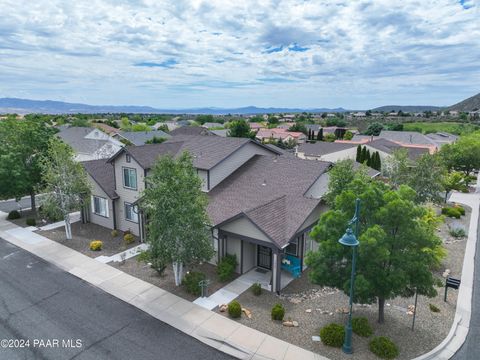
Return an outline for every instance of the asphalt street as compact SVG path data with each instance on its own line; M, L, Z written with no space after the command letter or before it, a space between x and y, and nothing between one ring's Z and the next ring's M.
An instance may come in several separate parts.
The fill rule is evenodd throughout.
M26 197L22 197L18 202L14 200L4 200L0 201L0 211L7 212L14 210L18 210L27 209L31 207L31 203L30 196ZM41 195L37 195L36 197L37 207L39 204L39 200L41 197Z
M14 360L21 359L36 359L123 360L180 360L200 359L211 360L232 358L192 338L130 305L75 277L0 238L0 359Z
M468 335L463 345L459 350L451 359L456 360L476 360L480 359L480 246L479 242L480 236L480 225L477 236L477 244L475 256L475 274L473 282L473 289L472 312ZM480 183L480 176L479 178L479 185ZM480 224L480 218L479 220L479 226Z

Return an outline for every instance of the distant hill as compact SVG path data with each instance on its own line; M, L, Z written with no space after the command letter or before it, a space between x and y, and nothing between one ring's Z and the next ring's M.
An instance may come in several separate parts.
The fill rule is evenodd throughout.
M0 113L16 113L20 114L33 113L60 114L89 113L136 113L191 114L210 114L214 115L233 114L241 115L254 114L277 113L292 113L311 112L315 113L326 112L344 112L348 110L341 108L330 109L328 108L309 109L295 108L260 108L252 106L237 108L216 108L212 107L183 109L161 109L145 106L123 106L91 105L47 100L43 101L13 98L0 98Z
M470 111L475 111L480 109L480 93L475 95L449 107L448 110L463 111L467 112Z
M391 105L386 105L388 106L383 106L372 109L372 111L381 112L388 112L392 111L396 112L400 111L412 113L418 112L431 111L437 111L443 108L436 106L417 106L413 105L413 106Z

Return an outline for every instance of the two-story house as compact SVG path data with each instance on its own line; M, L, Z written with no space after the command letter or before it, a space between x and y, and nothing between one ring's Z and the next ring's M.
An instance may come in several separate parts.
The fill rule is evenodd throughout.
M242 274L258 267L271 275L269 284L271 291L279 291L282 287L282 269L289 271L290 276L299 276L305 267L303 261L306 252L316 246L307 234L316 222L323 207L321 199L327 188L326 172L331 163L319 161L312 162L284 155L272 148L249 139L211 136L176 136L164 143L124 148L109 159L86 162L85 166L93 189L91 205L84 213L86 220L113 229L128 230L145 239L145 220L140 209L135 205L145 186L145 180L149 170L160 156L169 154L175 157L186 150L190 152L198 175L202 180L202 190L207 193L209 201L208 209L212 230L212 243L217 255L211 262L215 263L227 254L235 254L238 262L236 271Z

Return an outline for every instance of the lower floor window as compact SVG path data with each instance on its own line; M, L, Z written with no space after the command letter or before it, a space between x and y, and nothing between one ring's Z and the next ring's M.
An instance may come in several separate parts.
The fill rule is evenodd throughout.
M125 203L125 218L130 221L138 223L138 213L136 212L136 208L133 204L129 203Z
M93 213L94 213L101 216L107 217L109 216L108 211L108 204L107 199L100 197L96 196L92 196L93 200L92 203L92 207Z

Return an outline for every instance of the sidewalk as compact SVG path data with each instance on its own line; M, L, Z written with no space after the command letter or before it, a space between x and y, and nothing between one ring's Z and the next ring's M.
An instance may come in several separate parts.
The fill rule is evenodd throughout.
M272 359L295 360L328 360L326 358L238 323L183 299L155 286L127 274L44 237L24 229L20 231L17 226L5 220L6 214L0 211L0 237L15 245L24 249L74 275L102 289L108 293L144 311L152 316L217 349L240 359L252 359L263 360Z

